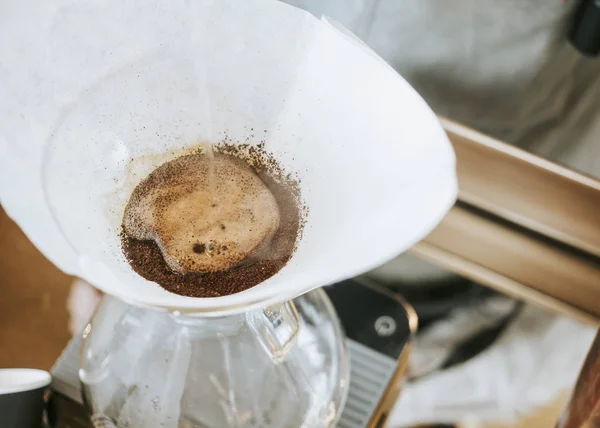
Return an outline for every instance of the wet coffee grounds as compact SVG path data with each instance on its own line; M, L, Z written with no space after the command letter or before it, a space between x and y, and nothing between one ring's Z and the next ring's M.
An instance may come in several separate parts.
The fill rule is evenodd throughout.
M269 243L250 255L241 263L227 270L214 272L181 274L173 271L167 265L157 244L153 240L144 241L131 238L122 229L121 236L123 252L132 269L141 276L158 284L166 290L175 294L190 297L220 297L240 292L259 284L277 273L292 257L301 234L306 211L302 206L299 193L299 182L283 172L273 157L265 152L262 146L223 144L215 147L218 152L236 156L248 162L253 168L261 180L272 193L278 205L280 217L279 227ZM200 252L206 251L205 245L200 244L192 250Z

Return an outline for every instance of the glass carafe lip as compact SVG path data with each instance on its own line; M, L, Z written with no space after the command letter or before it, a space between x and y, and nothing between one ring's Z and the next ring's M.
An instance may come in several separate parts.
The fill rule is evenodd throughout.
M249 316L254 313L265 311L273 307L290 303L297 318L299 316L294 304L294 300L310 294L318 295L327 312L332 315L332 322L336 337L343 342L345 337L345 333L334 306L323 289L320 287L290 299L281 299L273 301L267 301L247 306L246 310L229 313L225 312L204 311L181 311L180 309L159 307L132 303L117 296L105 294L102 299L113 300L140 310L146 310L158 316L162 316L181 327L187 327L191 330L198 328L203 328L213 333L217 332L223 334L229 333L233 334L249 323ZM93 328L93 323L99 310L104 306L102 300L95 309L82 333L82 337L84 344Z
M209 319L216 318L227 317L235 315L242 315L250 311L265 309L269 306L278 304L282 304L288 301L291 301L303 295L319 289L321 287L315 287L301 294L289 296L287 295L278 295L270 296L264 299L254 300L236 304L214 308L201 309L188 307L148 305L135 300L125 299L123 297L110 294L105 295L121 301L131 306L143 309L172 314L174 316L180 316Z
M295 299L303 296L305 294L290 299L270 301L247 305L246 309L232 312L222 311L182 311L178 308L168 308L132 303L117 296L106 294L102 298L117 301L136 309L146 311L160 317L164 317L166 324L172 322L178 326L187 329L187 333L204 335L214 333L226 335L234 334L250 322L250 317L254 314L267 311L290 303L294 313L298 316L293 303ZM92 328L93 321L102 304L101 302L96 308L82 334L84 342ZM319 288L311 291L325 296L323 300L327 307L327 311L337 315L333 306L323 291ZM336 330L343 334L339 322L336 317Z
M186 334L198 337L217 334L222 337L234 335L242 329L243 329L246 323L246 318L245 314L234 314L226 316L215 316L211 317L193 316L170 313L168 313L169 320L178 326L185 329Z

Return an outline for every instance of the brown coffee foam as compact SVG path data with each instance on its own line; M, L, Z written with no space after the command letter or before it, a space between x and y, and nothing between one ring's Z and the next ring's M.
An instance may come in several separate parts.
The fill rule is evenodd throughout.
M274 197L279 211L279 225L271 240L263 244L245 260L229 269L211 272L195 272L181 273L173 270L167 265L159 247L154 240L142 234L142 239L132 237L127 232L124 223L121 235L123 252L132 269L142 277L158 284L167 291L181 296L206 298L224 296L240 292L259 284L279 272L288 262L292 256L301 237L308 210L301 202L299 181L294 175L282 168L273 154L265 150L264 144L233 143L226 138L214 148L218 153L230 156L250 166ZM150 180L143 180L133 192L138 197L148 196ZM172 182L184 186L185 180L175 174L171 176ZM127 227L135 228L138 224L134 221ZM188 151L179 157L198 153ZM166 168L174 168L176 164L167 163ZM206 249L195 247L200 252ZM140 218L132 215L134 220Z
M178 158L160 166L136 187L126 207L123 224L125 233L131 238L139 240L151 240L158 246L166 264L172 270L181 274L193 272L201 273L226 270L248 259L251 255L260 253L260 248L271 240L279 226L279 209L274 196L248 164L232 155L216 153L211 165L208 155L197 153Z

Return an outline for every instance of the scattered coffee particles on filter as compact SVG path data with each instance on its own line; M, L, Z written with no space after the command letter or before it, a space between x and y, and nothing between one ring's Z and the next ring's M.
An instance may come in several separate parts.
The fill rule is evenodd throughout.
M291 258L301 234L305 212L300 201L298 182L283 172L274 158L264 151L263 146L238 145L223 143L215 148L211 166L209 156L204 152L185 155L165 163L156 169L134 189L125 209L121 237L124 254L135 272L175 294L192 297L219 297L239 292L261 283L278 272Z

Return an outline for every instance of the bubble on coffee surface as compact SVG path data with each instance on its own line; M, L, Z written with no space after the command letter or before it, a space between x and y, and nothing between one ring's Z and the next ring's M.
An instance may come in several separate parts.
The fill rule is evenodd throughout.
M151 240L157 245L167 266L179 274L215 272L229 269L243 262L269 243L279 226L279 209L275 197L251 167L245 162L230 155L216 153L212 157L199 153L180 157L161 165L136 187L126 207L123 222L124 231L131 238L144 241Z

